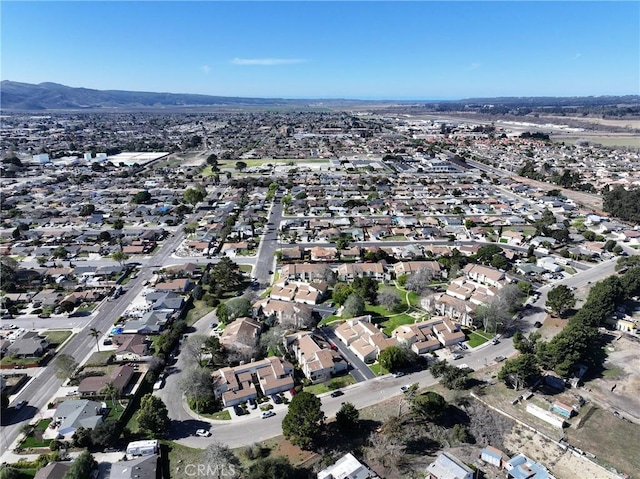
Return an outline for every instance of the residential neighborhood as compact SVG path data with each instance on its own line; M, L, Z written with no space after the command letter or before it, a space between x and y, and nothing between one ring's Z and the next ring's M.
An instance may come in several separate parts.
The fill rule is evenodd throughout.
M88 117L80 113L6 116L2 125L1 330L4 462L32 461L53 451L75 459L89 449L98 463L98 477L158 477L169 466L172 478L189 476L178 454L199 454L209 448L249 448L275 437L309 454L308 477L470 477L563 478L576 464L593 472L583 477L619 477L629 458L611 461L585 446L591 415L606 414L637 429L640 411L622 374L637 356L640 312L636 254L640 239L638 225L607 212L599 190L638 186L638 149L572 145L522 135L525 129L498 123L491 127L470 121L343 111L338 112L149 114ZM579 338L599 338L609 357L598 365L588 345L566 352L556 346L576 323L575 316L590 322ZM580 178L570 186L531 180L531 167L542 164L548 177L579 165ZM576 453L571 465L551 464L546 446ZM37 471L36 477L59 477L56 459ZM603 297L611 303L595 320L585 314ZM540 450L527 449L514 431L520 434L540 438ZM320 412L322 418L301 433L294 425ZM411 435L431 440L412 453L408 442ZM616 379L593 376L596 367L609 368ZM119 131L119 139L104 140L99 131ZM140 455L132 445L153 444ZM142 472L129 476L127 465Z

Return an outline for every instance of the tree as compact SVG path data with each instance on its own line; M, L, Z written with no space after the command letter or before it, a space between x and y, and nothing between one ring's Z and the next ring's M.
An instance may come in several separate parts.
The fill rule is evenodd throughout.
M247 163L243 161L237 161L235 165L236 170L240 171L244 171L247 167Z
M148 204L150 203L152 198L150 193L146 190L138 192L133 196L133 197L131 201L133 204Z
M343 305L346 301L348 297L352 294L353 290L349 284L343 282L339 282L334 285L332 296L332 300L337 304Z
M14 468L7 465L2 465L4 466L0 466L0 479L20 479L22 476L19 469Z
M325 416L321 409L321 401L315 395L305 391L302 391L294 396L289 405L288 411L282 423L283 435L293 444L299 446L304 449L310 449L314 444L317 439L325 420Z
M234 479L242 476L242 468L239 460L231 450L225 445L218 442L215 442L208 445L206 449L202 452L200 462L205 466L206 477L214 479Z
M220 365L223 363L224 355L223 349L218 337L214 336L207 336L202 346L205 352L211 356L211 364L215 366L216 365Z
M411 411L413 415L427 421L431 422L439 418L443 413L447 404L444 398L440 395L432 391L428 391L419 395L415 396L411 402Z
M367 277L355 277L351 285L351 288L354 293L358 295L366 301L370 303L374 303L376 299L378 286L378 282L371 278Z
M115 218L113 221L112 225L113 229L118 231L123 229L124 227L124 220L121 218Z
M404 286L407 290L415 292L419 294L423 294L429 291L429 286L433 278L434 274L433 270L426 268L421 268L413 273L407 278Z
M121 428L117 420L112 418L104 421L99 424L90 431L91 440L93 445L97 447L105 447L114 446L120 435Z
M224 294L233 290L242 284L243 278L238 265L225 256L216 264L211 268L209 276L209 285L211 290L216 293L219 298Z
M377 294L377 304L381 305L391 312L397 312L401 309L403 305L398 293L392 290L384 290Z
M95 211L95 206L92 204L82 204L80 207L79 215L83 217L91 216Z
M493 244L489 244L483 246L479 248L476 254L476 260L480 263L487 265L491 264L492 261L495 255L500 255L504 252L500 246Z
M294 468L286 457L278 456L276 457L270 457L259 459L252 463L244 476L245 479L294 479L299 476L298 471Z
M524 354L534 354L536 351L536 345L541 337L540 333L531 333L528 338L524 336L522 332L516 331L513 337L513 343L515 348L520 352Z
M68 252L65 247L61 246L55 248L52 253L52 257L55 259L66 259L68 255Z
M231 299L219 305L216 311L216 315L219 320L224 323L228 323L238 318L251 315L252 305L246 298L241 297Z
M112 404L117 412L118 406L118 402L117 402L119 394L119 389L113 382L109 382L102 388L101 393L107 397L111 399Z
M180 387L187 398L194 404L197 413L206 408L202 406L209 405L214 398L213 384L211 376L211 371L198 365L192 365L182 372L182 376L180 382Z
M97 467L97 463L89 452L85 450L72 462L71 466L67 472L63 477L63 479L84 479L91 477L91 473L94 468Z
M59 354L55 360L56 376L61 379L65 379L73 377L78 367L78 364L72 356L67 354Z
M139 409L137 415L137 420L141 429L158 436L165 436L169 429L170 421L167 409L163 401L150 393L142 397Z
M205 199L207 194L205 187L201 185L197 186L199 187L193 188L187 188L183 195L183 202L187 204L195 205Z
M130 257L130 256L122 251L116 251L110 255L111 259L117 262L122 266Z
M558 315L561 316L569 309L574 307L576 303L576 299L572 290L565 285L559 285L548 292L545 306L549 308Z
M406 350L396 345L388 347L380 352L378 359L380 365L389 371L394 372L407 366L407 359Z
M184 226L183 230L187 235L192 234L196 232L198 227L198 223L196 222L191 222Z
M541 370L535 355L531 354L522 354L515 359L507 360L498 375L498 379L510 385L517 390L525 386L533 384L540 376Z
M197 334L193 335L190 335L187 340L183 344L183 354L185 354L187 360L191 363L201 366L203 361L203 357L205 353L204 346L207 340L208 336L201 334Z
M99 341L99 339L102 333L97 329L94 327L92 328L91 328L89 333L88 334L94 338L96 342L97 350L99 352L100 352Z
M340 410L336 414L336 422L339 429L344 432L349 432L354 430L358 425L359 416L359 412L353 404L349 402L342 403Z
M352 317L356 317L362 315L365 310L365 302L363 298L356 294L352 292L347 299L344 304L343 311L343 315L348 318Z

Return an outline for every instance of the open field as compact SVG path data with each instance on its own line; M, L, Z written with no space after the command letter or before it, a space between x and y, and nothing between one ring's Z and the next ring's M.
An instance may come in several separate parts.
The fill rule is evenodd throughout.
M553 136L552 140L558 143L573 144L578 140L586 140L592 143L599 144L604 146L619 147L625 147L640 148L640 136L629 136L625 135L617 136L600 136L585 135L577 137Z
M351 384L355 384L355 379L351 375L346 375L342 376L333 378L326 382L304 387L304 390L313 394L320 394L343 388Z

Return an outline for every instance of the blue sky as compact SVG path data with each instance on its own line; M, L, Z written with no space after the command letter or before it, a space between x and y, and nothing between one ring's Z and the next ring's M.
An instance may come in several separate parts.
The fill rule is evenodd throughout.
M49 81L77 87L254 97L383 99L447 99L501 96L572 96L640 93L640 2L460 2L400 1L246 2L163 2L148 1L126 2L40 2L4 0L0 3L1 79L33 83Z

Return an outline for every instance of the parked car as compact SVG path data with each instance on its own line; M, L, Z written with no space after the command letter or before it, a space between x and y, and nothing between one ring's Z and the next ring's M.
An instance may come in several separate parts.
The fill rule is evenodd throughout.
M463 356L464 355L458 353L453 355L453 360L458 360L462 358Z
M263 411L261 414L261 418L263 419L268 418L274 416L275 416L275 412L274 412L271 410L266 410L268 411Z
M244 415L244 410L238 405L233 405L234 411L237 416L241 416Z
M207 437L211 436L211 432L207 430L203 429L198 429L197 431L196 429L195 435L201 437Z
M534 324L535 329L536 328L538 328L542 327L542 323L540 321L536 321Z
M393 373L393 377L397 378L402 377L406 374L405 373L401 371L396 371L398 372Z
M329 395L334 398L337 397L342 396L344 394L343 392L339 390L335 390Z
M78 390L76 389L74 389L67 392L66 391L66 396L74 396L78 394Z
M283 401L282 400L277 394L273 394L272 393L271 398L275 404L282 404Z
M400 388L403 393L404 393L408 392L411 387L411 385L405 385Z
M164 385L164 379L160 379L156 381L153 386L153 390L161 390Z
M501 362L505 360L506 358L503 356L498 356L493 359L497 362Z
M250 398L247 402L250 409L255 409L257 408L257 404L255 400L251 399Z
M37 315L38 318L45 319L49 318L52 316L48 313L41 313Z
M27 401L25 400L21 400L23 401L18 402L15 407L15 410L21 410L26 404L27 406Z

